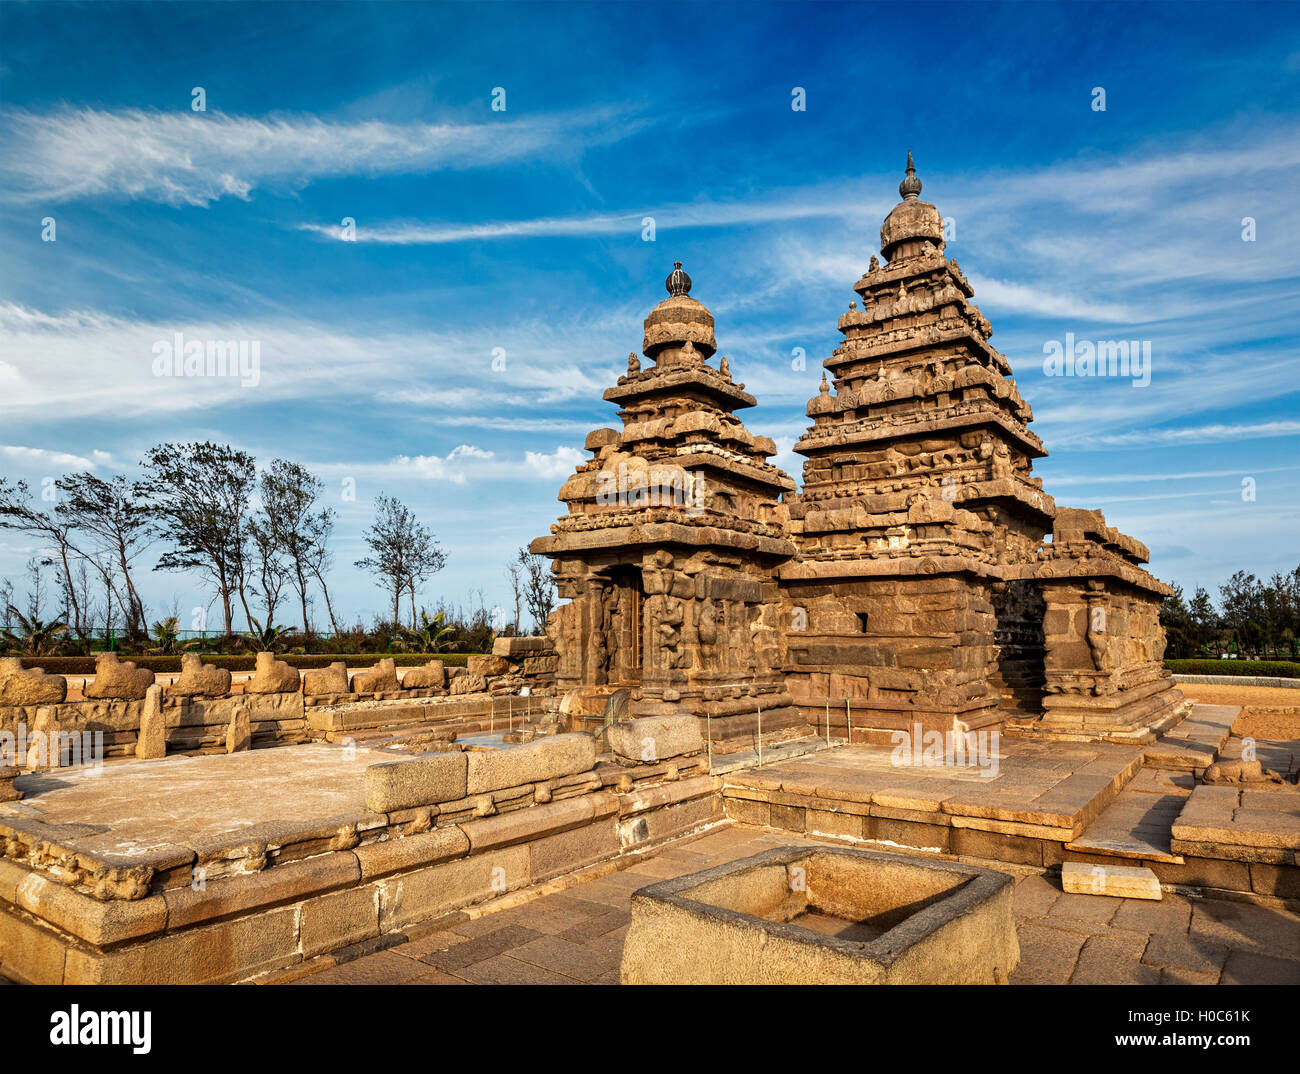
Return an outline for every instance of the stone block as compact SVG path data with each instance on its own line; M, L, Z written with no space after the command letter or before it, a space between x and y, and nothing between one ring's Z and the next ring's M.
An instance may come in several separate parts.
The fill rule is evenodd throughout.
M299 672L287 663L276 658L274 653L264 651L256 653L256 663L254 675L244 683L244 694L269 694L297 692L301 686Z
M378 661L372 668L356 672L351 679L351 692L360 694L365 693L375 694L398 691L399 687L394 660L390 658L385 658Z
M1063 891L1068 893L1142 899L1159 900L1163 897L1159 881L1154 872L1150 868L1114 865L1092 865L1072 861L1063 863L1061 873Z
M233 708L226 734L225 747L227 753L241 752L251 749L251 735L250 714L247 706L240 704Z
M470 852L469 839L459 827L451 826L359 845L353 852L360 864L362 880L367 880L463 857Z
M487 684L485 678L481 675L468 673L463 669L455 669L462 673L454 676L451 680L450 693L454 695L463 695L483 692L487 690Z
M607 739L609 747L616 757L634 762L654 764L667 759L699 753L705 746L698 718L688 714L672 716L652 716L614 723L608 728Z
M107 946L161 931L167 922L167 910L162 895L156 895L137 900L117 899L98 900L36 873L30 873L17 886L14 900L16 905L57 928L97 946Z
M337 888L355 884L361 877L358 861L352 853L336 852L276 865L253 873L206 879L197 890L194 885L167 890L160 897L166 901L168 930L175 930L280 904L306 899Z
M318 954L338 949L379 935L379 891L375 886L367 885L358 888L338 892L307 900L301 906L300 937L302 957L306 960Z
M149 687L154 683L154 671L139 668L131 661L121 662L114 652L102 652L97 655L95 676L86 686L83 692L86 699L103 700L111 699L122 700L137 700L143 698Z
M0 911L0 971L7 977L20 982L37 985L57 985L63 983L67 950L64 938L30 921L7 911Z
M216 666L203 664L201 657L195 653L184 653L181 658L182 663L181 672L177 679L165 688L166 695L176 697L217 697L230 693L232 680L231 671Z
M475 654L468 656L466 662L466 670L470 676L480 676L485 679L506 674L510 671L510 662L503 657L492 654Z
M531 877L528 846L519 845L442 863L389 877L376 882L380 893L380 930L386 933L464 906L528 886Z
M406 671L401 681L402 689L415 689L444 688L446 684L446 670L442 660L430 660L426 664Z
M460 751L422 753L409 759L373 764L367 767L364 776L367 808L376 814L463 799L467 796L467 760L472 754Z
M619 855L621 844L618 821L612 817L576 829L536 839L526 844L530 857L531 882L537 882L558 875L571 872L589 865Z
M23 669L20 657L0 657L0 706L20 706L62 703L66 698L67 688L66 679L59 675L47 675L41 668Z
M458 826L469 839L471 853L479 853L493 848L507 846L540 838L546 835L589 824L594 816L593 803L588 796L511 811L500 815L469 820Z
M68 949L64 972L64 984L220 984L238 982L265 971L285 967L301 960L298 933L299 908L290 906L167 935L138 944L131 944L105 952L76 948Z
M590 735L579 732L545 737L531 743L494 750L476 750L465 753L468 761L466 795L473 795L588 771L594 767L596 754L594 739Z
M306 697L323 697L349 693L349 686L346 663L342 661L336 661L324 668L303 671L303 692Z

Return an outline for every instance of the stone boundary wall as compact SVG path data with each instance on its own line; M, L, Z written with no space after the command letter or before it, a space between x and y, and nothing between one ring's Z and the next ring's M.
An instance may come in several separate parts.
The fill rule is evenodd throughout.
M1174 674L1174 681L1179 684L1197 684L1275 687L1300 690L1300 678L1262 677L1230 675L1208 675Z
M330 951L363 942L724 821L718 782L700 754L655 764L595 764L590 736L572 733L502 750L400 758L369 767L388 771L375 787L401 787L412 806L350 817L292 819L245 832L199 851L173 845L128 860L78 853L67 834L26 816L0 817L0 972L19 981L44 984L135 983L230 983L277 971ZM461 759L433 766L444 779L413 791L438 756ZM398 797L373 801L394 808Z
M241 682L242 691L232 691L230 673L196 660L177 680L160 685L166 754L226 752L227 732L237 708L249 709L252 748L297 744L319 737L336 742L335 733L381 729L422 720L433 723L448 722L457 716L480 717L515 703L521 714L546 711L545 662L555 658L548 639L497 639L506 656L487 654L471 658L471 667L445 669L435 657L421 667L395 669L391 660L379 660L373 668L348 669L341 663L300 673L277 659L266 660L267 672L283 678L254 686L254 679ZM3 668L10 686L51 695L47 699L0 704L0 734L29 740L35 729L88 737L105 759L136 756L153 673L111 659L104 664L114 678L139 675L116 695L67 701L65 676L45 675L38 669ZM397 705L447 697L441 705ZM24 757L4 755L0 762L23 764ZM531 682L530 699L513 696ZM526 664L543 670L525 673Z

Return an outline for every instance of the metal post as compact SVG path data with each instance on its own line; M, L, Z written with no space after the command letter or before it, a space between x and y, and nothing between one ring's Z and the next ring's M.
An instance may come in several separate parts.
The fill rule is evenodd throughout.
M847 742L851 745L851 715L850 700L847 696L845 699L846 711L846 728Z
M706 739L708 754L708 770L710 775L713 775L712 759L711 736L711 714L706 712Z
M828 698L825 705L826 711L826 741L829 748L831 741L831 731L829 711L829 698Z
M761 711L761 705L756 705L757 713L758 743L757 757L759 767L762 763L762 734Z

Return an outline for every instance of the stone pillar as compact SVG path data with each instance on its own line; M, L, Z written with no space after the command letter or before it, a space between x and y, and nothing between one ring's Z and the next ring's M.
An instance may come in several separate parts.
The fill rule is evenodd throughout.
M251 732L250 711L246 705L241 704L234 707L226 735L226 753L230 753L246 751L251 749Z
M136 749L136 757L142 759L162 759L166 753L166 727L163 709L162 685L154 683L146 692L141 714Z
M50 706L37 707L32 727L29 729L25 766L29 770L58 767L60 762L59 752L57 710Z

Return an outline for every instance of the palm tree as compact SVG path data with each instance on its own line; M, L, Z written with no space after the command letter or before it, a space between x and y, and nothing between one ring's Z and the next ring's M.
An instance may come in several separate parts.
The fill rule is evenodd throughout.
M443 623L445 612L440 610L431 620L425 611L421 610L421 627L417 630L402 628L402 634L404 641L403 648L408 648L412 651L423 653L436 653L448 648L451 643L448 636L454 632L454 627Z
M178 619L173 616L154 623L152 629L153 638L156 644L149 652L161 655L174 655L181 649Z
M259 651L277 652L285 647L285 636L292 628L281 626L276 626L268 623L267 627L244 633L243 638L253 643Z
M54 653L68 630L67 624L57 620L43 622L34 616L29 619L11 604L6 611L10 619L17 622L17 630L8 629L0 630L0 639L7 648L16 649L26 656L46 656Z

